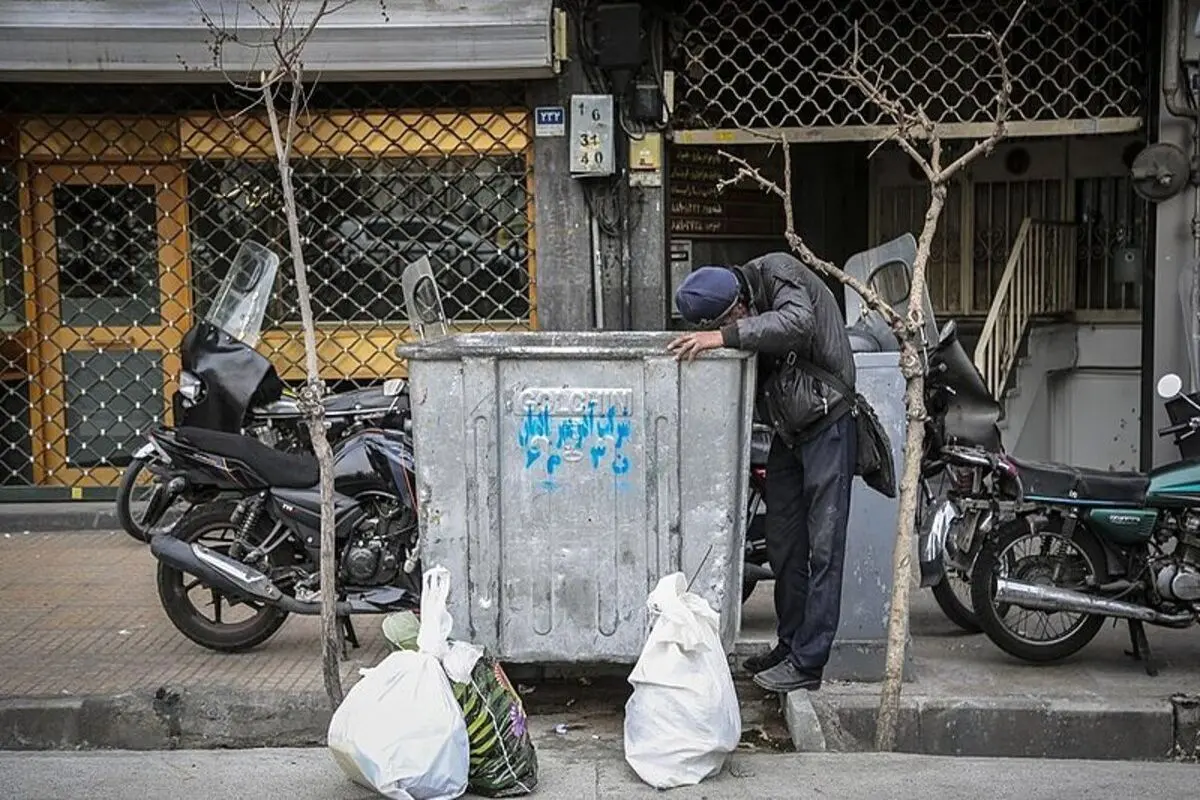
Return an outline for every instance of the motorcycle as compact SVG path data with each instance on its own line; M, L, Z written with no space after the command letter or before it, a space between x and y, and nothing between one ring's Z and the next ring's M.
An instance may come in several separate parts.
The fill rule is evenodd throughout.
M309 453L281 451L241 434L215 428L186 426L152 431L149 442L171 483L212 488L223 495L179 519L168 532L156 532L149 546L158 563L158 593L166 615L180 632L196 643L215 651L232 652L253 648L270 638L291 614L319 615L320 500L318 464ZM363 427L342 439L334 452L334 497L338 606L346 641L358 646L348 616L416 608L419 601L418 535L411 440L404 430ZM230 277L243 285L237 296L218 295L219 316L230 323L220 327L222 348L244 360L244 383L270 375L270 363L238 337L238 333L260 327L280 259L263 246L245 241L235 258ZM198 586L210 592L214 618L206 618L189 593ZM250 610L248 618L232 622L222 618L221 603Z
M1159 431L1160 436L1173 435L1184 460L1146 473L1105 471L1064 465L1021 461L968 449L955 456L963 463L973 462L994 501L1009 506L1013 518L985 537L971 572L972 603L985 634L1006 653L1030 662L1049 662L1064 659L1089 644L1107 617L1128 621L1133 654L1151 675L1157 672L1145 632L1145 624L1174 628L1190 627L1200 612L1200 464L1195 460L1200 428L1200 393L1182 394L1180 377L1170 374L1158 381L1158 394L1165 402L1172 424ZM1051 628L1051 619L1063 616L1063 625Z
M929 588L943 614L966 632L975 633L982 631L970 599L970 572L983 538L996 526L998 510L972 482L976 472L959 469L953 454L964 448L989 453L1004 452L998 425L1002 407L991 395L981 374L965 351L957 335L957 323L952 319L940 330L937 343L929 355L925 388L927 416L922 476L923 505L918 519L920 586ZM942 491L934 493L930 484L940 478Z
M312 452L306 421L297 398L287 390L270 362L253 349L259 340L268 297L260 308L248 305L253 277L238 265L239 254L205 317L185 335L181 347L182 369L173 402L174 420L178 426L245 434L284 452ZM134 453L119 482L116 501L117 515L122 528L137 541L148 542L157 526L217 497L217 487L174 479L149 440ZM381 385L322 397L329 438L333 446L366 426L402 428L411 422L407 383L395 378ZM183 509L175 506L180 499L187 502ZM140 483L149 477L149 487ZM251 325L249 316L259 321Z

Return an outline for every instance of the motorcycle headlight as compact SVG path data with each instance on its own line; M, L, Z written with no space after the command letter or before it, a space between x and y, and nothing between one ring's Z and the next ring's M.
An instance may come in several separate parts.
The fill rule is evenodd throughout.
M193 374L185 371L180 373L179 384L179 391L182 396L191 403L195 403L199 402L203 395L204 386L201 380Z

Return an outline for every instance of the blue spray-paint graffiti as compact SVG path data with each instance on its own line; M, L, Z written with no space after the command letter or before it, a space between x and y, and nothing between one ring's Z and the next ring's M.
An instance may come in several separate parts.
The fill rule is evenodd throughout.
M527 407L518 432L518 443L522 450L526 470L544 472L544 486L555 489L561 471L576 463L584 463L593 471L606 471L617 477L628 475L632 467L632 461L626 447L632 434L632 414L628 405L612 403L603 406L591 399L581 414L562 416L552 415L549 406Z

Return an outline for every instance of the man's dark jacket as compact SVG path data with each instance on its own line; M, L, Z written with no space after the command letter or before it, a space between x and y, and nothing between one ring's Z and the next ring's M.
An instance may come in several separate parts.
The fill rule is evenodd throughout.
M838 389L819 380L803 369L805 360L839 378L852 391L855 387L855 365L843 317L833 293L817 274L788 253L767 254L735 268L748 294L753 314L722 327L723 345L760 353L760 398L763 414L785 441L800 442L810 439L849 411L849 404ZM793 351L796 359L788 359Z

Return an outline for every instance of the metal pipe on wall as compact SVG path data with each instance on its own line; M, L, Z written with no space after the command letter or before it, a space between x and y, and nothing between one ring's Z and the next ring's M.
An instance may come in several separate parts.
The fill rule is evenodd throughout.
M1200 134L1197 130L1197 124L1200 120L1200 108L1194 103L1180 103L1180 65L1186 55L1185 30L1188 3L1184 0L1169 0L1166 16L1162 91L1164 103L1169 113L1175 117L1192 121L1190 133L1193 157L1193 167L1200 162ZM1185 332L1190 329L1189 346L1189 389L1194 392L1200 389L1200 191L1193 185L1190 189L1193 207L1193 213L1190 228L1193 255L1190 273L1181 273L1181 278L1190 277L1189 298Z
M603 258L598 220L596 215L592 212L590 219L592 254L592 268L594 305L594 325L597 330L604 330L604 298L603 275Z

